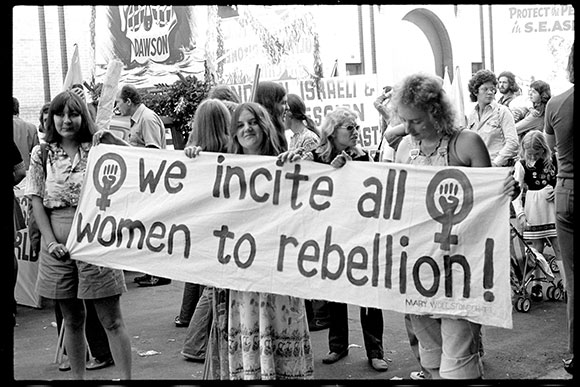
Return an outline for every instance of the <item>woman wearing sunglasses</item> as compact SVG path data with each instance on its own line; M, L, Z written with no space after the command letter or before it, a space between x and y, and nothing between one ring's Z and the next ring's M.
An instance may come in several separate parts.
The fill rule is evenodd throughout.
M347 107L340 107L327 114L321 126L321 138L318 147L309 152L299 149L285 152L277 157L282 161L310 160L331 165L336 168L344 166L346 162L351 160L360 161L372 161L371 156L358 145L359 133L359 127L356 113ZM382 341L383 331L383 317L381 309L360 307L360 315L367 357L371 367L377 371L387 371L388 363L383 359L384 353ZM324 364L332 364L348 355L349 338L348 317L348 305L343 303L329 302L328 307L330 316L329 339L329 352L322 360Z

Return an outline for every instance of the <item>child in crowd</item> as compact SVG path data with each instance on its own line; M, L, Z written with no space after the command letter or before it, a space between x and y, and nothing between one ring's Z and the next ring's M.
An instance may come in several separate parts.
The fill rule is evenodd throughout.
M550 242L555 254L559 267L562 269L559 246L556 237L556 230L555 226L556 214L554 199L554 188L556 183L557 163L546 142L543 132L535 130L526 133L522 140L520 148L521 160L515 164L514 178L519 182L523 192L513 201L518 223L524 230L523 235L538 252L543 253L546 239ZM542 288L540 284L532 286L532 297L542 298Z

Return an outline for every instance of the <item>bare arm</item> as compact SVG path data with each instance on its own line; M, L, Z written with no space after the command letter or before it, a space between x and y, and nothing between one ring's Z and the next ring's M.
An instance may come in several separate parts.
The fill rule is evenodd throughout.
M93 134L93 145L95 146L101 143L113 145L130 146L130 144L124 140L114 134L108 130L100 130Z
M13 166L13 185L16 185L22 181L26 175L26 171L25 166L23 161L21 161L21 162Z
M479 135L475 132L468 130L463 130L458 136L455 147L458 158L462 164L456 166L483 167L489 167L492 165L487 147Z
M406 135L405 128L404 124L399 124L394 126L390 126L386 129L384 134L385 138L389 144L389 145L393 146L392 145L398 138L403 137Z
M33 194L30 198L31 198L32 206L33 213L44 240L47 245L52 242L56 240L47 214L44 207L42 198Z
M409 137L404 137L401 141L397 149L395 156L395 163L406 163L407 160L409 155L410 147Z

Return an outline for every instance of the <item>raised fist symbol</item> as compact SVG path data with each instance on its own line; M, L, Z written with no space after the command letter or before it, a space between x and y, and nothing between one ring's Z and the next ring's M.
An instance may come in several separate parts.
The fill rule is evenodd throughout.
M434 236L434 242L439 243L442 250L450 250L451 245L458 245L458 236L451 233L453 225L463 221L473 206L473 189L466 175L458 169L446 169L439 172L433 177L428 186L426 197L426 203L427 209L431 217L436 221L442 224L441 232L436 232Z
M117 164L110 164L106 166L105 165L103 176L102 175L103 188L108 191L113 185L117 180L117 173L119 168Z
M443 213L449 216L453 215L459 204L459 199L457 196L459 189L458 185L451 182L439 186L439 196L438 201L443 211Z

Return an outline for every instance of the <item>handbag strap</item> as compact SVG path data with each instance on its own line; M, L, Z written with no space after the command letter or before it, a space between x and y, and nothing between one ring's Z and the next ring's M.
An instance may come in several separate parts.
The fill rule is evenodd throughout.
M40 144L41 152L41 160L45 177L46 178L46 167L48 151L48 144L46 143L42 143Z

